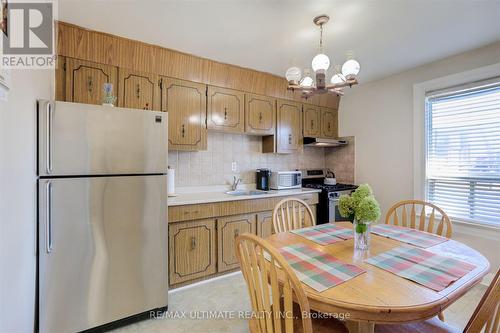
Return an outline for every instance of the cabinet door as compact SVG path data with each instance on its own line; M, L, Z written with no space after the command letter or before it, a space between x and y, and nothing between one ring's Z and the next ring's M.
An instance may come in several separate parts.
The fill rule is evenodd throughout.
M239 267L236 255L235 246L235 238L239 235L245 233L251 233L255 234L256 230L256 214L245 214L243 215L230 216L218 219L217 223L218 241L218 271L220 272Z
M303 137L319 137L321 132L321 128L320 124L321 114L319 107L311 105L305 104L303 106Z
M157 75L119 68L119 106L129 108L148 110L160 110L159 102L160 96L159 80Z
M272 217L273 211L259 213L257 213L257 235L262 238L266 238L270 236L274 233L273 230Z
M117 68L113 66L95 63L94 62L79 60L71 58L66 58L66 101L78 103L93 104L102 104L104 95L103 91L104 83L112 83L114 94L117 95Z
M264 96L251 94L245 94L245 132L247 133L265 135L275 135L276 117L276 99Z
M327 138L338 138L338 115L337 110L332 109L322 108L321 111L321 123L322 131L321 136Z
M207 149L206 124L206 85L197 83L164 77L162 79L161 110L169 112L168 119L169 150L189 150L191 151Z
M228 89L211 86L208 86L207 101L207 117L208 128L211 129L224 132L237 133L244 133L244 93L239 91Z
M169 226L169 269L170 285L198 278L212 274L216 272L216 249L215 220L203 220L188 222L171 223Z
M278 100L277 118L276 147L277 153L292 153L296 152L302 148L302 104L283 100Z

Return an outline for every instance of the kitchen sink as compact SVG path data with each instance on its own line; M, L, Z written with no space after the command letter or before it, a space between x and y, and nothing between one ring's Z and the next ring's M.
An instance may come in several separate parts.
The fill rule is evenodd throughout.
M228 191L224 193L226 194L235 196L239 196L256 195L260 195L268 193L264 191L254 190L235 190L233 191Z

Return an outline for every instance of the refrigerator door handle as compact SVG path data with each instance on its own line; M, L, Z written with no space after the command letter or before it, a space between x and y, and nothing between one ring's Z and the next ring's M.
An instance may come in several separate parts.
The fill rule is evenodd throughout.
M52 251L52 238L53 240L52 233L52 184L49 180L46 184L46 221L45 225L46 241L46 252L49 253Z
M47 156L46 163L46 171L49 175L52 171L52 154L51 150L52 138L52 107L51 102L47 102L46 107L46 152Z

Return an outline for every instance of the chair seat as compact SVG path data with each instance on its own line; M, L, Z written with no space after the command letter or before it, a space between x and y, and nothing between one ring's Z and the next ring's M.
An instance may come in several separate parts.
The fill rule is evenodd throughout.
M345 325L341 321L334 318L319 318L320 313L311 310L312 329L314 333L349 333L349 332ZM303 328L302 323L300 319L295 319L293 323L293 333L303 333ZM249 321L250 332L255 333L260 333L257 321L253 319ZM298 305L294 302L293 310L294 316L300 318L300 309ZM282 332L285 332L284 325L284 320L282 320Z
M430 332L435 333L458 333L463 331L443 322L436 317L435 317L423 322L412 323L406 324L393 324L395 325L386 324L382 325L380 324L375 325L375 333L403 333L407 332L418 333L426 333Z

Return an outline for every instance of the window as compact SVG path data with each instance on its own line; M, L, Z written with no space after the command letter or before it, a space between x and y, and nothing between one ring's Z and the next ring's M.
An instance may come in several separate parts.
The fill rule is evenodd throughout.
M426 176L425 187L427 200L442 208L453 219L500 226L500 78L446 90L427 93L426 100L425 134L426 142Z

